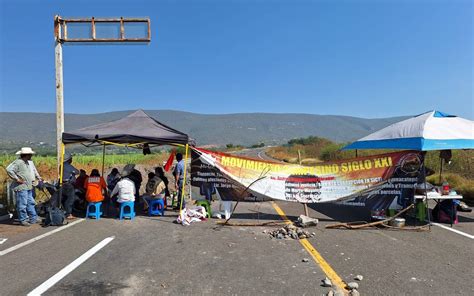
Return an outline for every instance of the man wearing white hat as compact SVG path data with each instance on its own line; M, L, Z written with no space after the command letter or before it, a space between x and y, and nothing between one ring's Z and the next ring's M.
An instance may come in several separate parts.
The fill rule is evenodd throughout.
M16 206L19 220L21 225L28 226L38 222L38 217L35 208L35 203L32 192L33 188L33 181L35 180L35 176L30 167L29 161L31 161L32 155L36 153L29 147L23 147L16 154L21 156L17 160L13 161L7 168L7 172L10 178L14 180L12 187L16 195Z

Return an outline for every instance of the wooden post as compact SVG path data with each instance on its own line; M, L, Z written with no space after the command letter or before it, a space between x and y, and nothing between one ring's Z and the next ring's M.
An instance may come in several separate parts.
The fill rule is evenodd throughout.
M61 31L61 25L59 20L59 16L55 16L55 71L56 93L56 118L57 140L57 170L59 175L59 171L61 163L60 161L61 157L62 143L62 134L64 131L64 105L63 82L63 66L62 45L60 41Z
M300 166L302 164L301 153L301 152L298 148L298 162ZM305 216L308 216L309 218L308 208L306 203L302 204L304 205L304 210Z
M439 182L441 185L442 180L442 176L443 162L443 158L440 157L440 163L439 178Z

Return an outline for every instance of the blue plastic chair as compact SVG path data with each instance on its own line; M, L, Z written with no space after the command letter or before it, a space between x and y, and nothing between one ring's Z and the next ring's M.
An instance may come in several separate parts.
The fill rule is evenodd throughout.
M86 218L90 218L94 217L97 220L99 220L101 215L104 214L101 212L101 208L102 202L89 202L87 208L86 214ZM93 207L92 212L91 209L90 211L91 207Z
M122 220L125 218L130 218L131 221L135 217L134 202L132 201L127 201L129 202L124 202L120 203L120 220ZM126 208L128 208L128 211L126 211Z
M164 200L162 199L154 199L148 201L149 205L148 210L148 216L157 215L163 216L165 208L164 207Z

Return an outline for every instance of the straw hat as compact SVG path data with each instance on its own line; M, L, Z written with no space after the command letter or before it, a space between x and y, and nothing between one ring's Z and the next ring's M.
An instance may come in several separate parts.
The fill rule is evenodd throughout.
M29 147L22 147L21 150L17 151L16 154L17 155L31 155L36 153Z
M128 164L121 170L123 171L119 174L123 177L125 177L131 174L131 173L135 167L135 165L133 164Z

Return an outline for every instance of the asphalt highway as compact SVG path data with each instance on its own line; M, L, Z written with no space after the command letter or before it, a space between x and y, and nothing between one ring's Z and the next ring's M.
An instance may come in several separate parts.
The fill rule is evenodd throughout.
M317 235L304 241L270 238L269 233L276 226L221 226L213 219L186 227L173 223L178 213L169 211L162 217L137 216L133 221L122 221L112 218L103 218L98 221L78 219L67 226L42 228L38 225L27 228L2 222L0 232L0 295L33 295L39 291L45 295L257 295L326 295L331 288L321 287L321 279L338 277L345 283L352 282L356 274L365 277L358 283L360 295L474 295L474 261L473 257L474 213L460 213L460 223L451 227L432 226L430 230L418 232L383 229L349 230L325 229L326 225L339 221L353 221L366 219L366 213L357 208L333 204L310 205L309 216L320 219L318 226L307 229ZM272 221L294 220L304 211L301 204L282 202L263 202L259 203L239 203L231 221L261 223Z
M265 232L276 228L270 227L219 226L214 219L185 227L172 223L177 213L168 211L164 217L139 216L134 221L121 221L114 219L84 220L8 253L0 256L0 277L1 295L25 295L32 291L106 238L113 238L111 242L73 270L46 291L44 295L144 295L156 294L183 295L250 295L261 294L284 295L323 295L330 289L319 286L327 271L305 249L299 241L271 239ZM431 231L419 232L394 231L381 229L361 230L330 230L323 227L335 221L330 215L322 214L332 210L320 205L310 209L310 215L320 219L319 225L309 229L317 234L307 241L311 244L343 281L350 282L356 274L364 275L359 290L362 295L474 295L473 272L472 239L438 227L432 227ZM240 203L231 221L255 222L282 221L270 202L260 203ZM9 232L7 241L0 246L0 252L13 248L19 244L59 228L34 226L19 234ZM301 205L282 202L278 204L290 220L295 219L303 210ZM343 207L335 210L341 215L350 215L351 209ZM472 223L474 218L471 214L462 216L469 220L461 223ZM306 257L311 260L303 262Z

